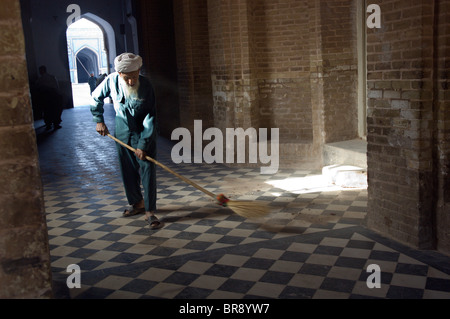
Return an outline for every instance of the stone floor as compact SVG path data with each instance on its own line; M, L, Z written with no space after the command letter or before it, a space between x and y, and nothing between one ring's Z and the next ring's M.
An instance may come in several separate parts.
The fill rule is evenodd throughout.
M367 189L341 189L323 179L320 172L280 169L276 175L261 175L258 168L231 168L216 164L174 164L169 156L173 142L160 138L157 159L215 194L224 193L231 198L267 203L273 212L264 218L247 219L226 208L217 205L211 198L169 173L158 168L158 217L166 223L163 229L152 231L140 215L126 218L121 215L127 205L118 169L114 141L97 134L87 106L64 110L62 128L55 131L46 131L41 120L35 123L43 182L55 297L62 299L112 299L116 298L201 299L338 299L369 298L412 299L450 298L450 258L433 251L415 250L381 236L365 228L364 221L367 209ZM70 273L66 269L73 263L81 268L81 288L69 289L66 283ZM380 288L368 288L376 274L367 271L373 263L380 268ZM113 130L113 111L111 105L106 105L106 124Z

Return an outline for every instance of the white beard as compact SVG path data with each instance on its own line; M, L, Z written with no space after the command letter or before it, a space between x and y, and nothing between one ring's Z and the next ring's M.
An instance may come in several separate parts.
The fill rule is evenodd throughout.
M126 99L137 99L138 97L138 92L139 86L140 84L138 79L137 83L133 86L129 86L122 77L119 76L119 81L120 85L122 88Z

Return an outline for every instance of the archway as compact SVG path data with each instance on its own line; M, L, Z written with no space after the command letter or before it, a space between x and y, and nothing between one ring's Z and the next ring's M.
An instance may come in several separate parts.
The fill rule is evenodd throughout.
M87 83L89 79L90 74L94 74L97 78L100 72L99 69L98 57L96 53L92 50L88 48L84 48L78 52L76 56L76 63L78 83Z
M66 32L68 51L68 57L72 87L73 102L74 106L88 105L90 102L90 89L88 85L89 76L93 73L96 78L101 74L110 73L111 66L110 57L111 52L115 54L115 47L114 32L109 24L104 20L90 13L86 13L77 21L73 23L68 27Z
M98 16L91 13L86 13L81 15L81 17L94 23L100 28L103 33L103 49L105 53L104 61L106 66L106 70L105 73L109 73L113 72L114 60L116 56L116 49L115 34L114 30L111 25L106 21Z
M89 20L82 18L68 27L66 32L68 47L68 56L71 78L71 83L80 83L87 82L86 76L87 78L91 72L97 75L100 73L108 72L108 59L105 47L104 33L98 25ZM77 78L81 75L81 79Z

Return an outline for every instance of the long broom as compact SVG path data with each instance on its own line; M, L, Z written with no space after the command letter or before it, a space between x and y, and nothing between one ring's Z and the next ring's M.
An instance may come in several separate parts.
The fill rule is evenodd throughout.
M235 200L231 200L223 194L216 195L200 186L189 179L177 173L168 167L149 156L145 156L147 160L155 164L172 174L216 200L217 200L219 205L229 208L239 215L246 218L255 218L262 217L270 213L270 209L267 205L262 203L249 201ZM134 148L119 140L110 134L106 135L123 146L134 152L137 152Z

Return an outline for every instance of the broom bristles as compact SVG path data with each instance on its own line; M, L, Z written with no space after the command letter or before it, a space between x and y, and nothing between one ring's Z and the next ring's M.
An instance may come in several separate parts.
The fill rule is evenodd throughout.
M231 209L237 214L243 217L248 218L257 218L265 216L270 213L270 209L268 205L264 203L248 201L241 201L229 200L226 205Z

